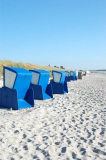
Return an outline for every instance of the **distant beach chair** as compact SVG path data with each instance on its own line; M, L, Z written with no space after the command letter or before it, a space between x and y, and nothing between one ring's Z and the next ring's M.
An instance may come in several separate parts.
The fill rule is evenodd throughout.
M66 75L65 80L66 82L70 82L71 78L70 77L70 72L66 71Z
M82 79L82 72L78 72L78 79Z
M88 71L85 72L87 77L88 75L89 77L90 72Z
M70 79L74 81L78 80L77 79L76 72L74 71L70 71Z
M40 70L40 69L38 70L30 70L30 73L31 71L33 75L32 78L30 86L30 88L33 88L34 92L34 99L43 100L53 98L53 95L52 88L51 84L48 84L50 75L50 73L44 70Z
M86 72L84 70L82 73L83 76L86 76Z
M63 94L68 93L68 91L67 82L65 80L66 76L66 72L64 71L59 71L56 70L52 71L52 73L53 78L50 82L51 85L52 83L53 94Z
M76 76L78 80L78 71L76 71Z
M3 78L4 76L3 82L3 86L4 87L0 88L0 107L7 108L13 108L11 109L16 110L24 108L34 107L34 93L32 89L29 89L30 83L32 77L32 73L22 68L8 67L3 67Z

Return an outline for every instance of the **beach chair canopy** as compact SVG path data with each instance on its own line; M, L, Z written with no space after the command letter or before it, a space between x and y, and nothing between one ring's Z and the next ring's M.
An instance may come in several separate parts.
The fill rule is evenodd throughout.
M30 70L30 73L31 71L33 75L32 76L31 84L37 85L41 85L44 93L46 90L47 85L48 85L50 74L50 72L43 70L39 70L41 69L37 70Z
M74 74L74 72L72 71L70 71L70 76L73 76Z
M53 72L52 70L53 80L54 82L59 83L64 83L66 75L66 72L64 71L60 71L54 70Z
M21 99L25 98L26 93L29 87L32 76L32 73L28 71L27 70L22 68L8 67L4 67L3 76L4 78L3 83L4 87L6 87L12 89L16 89L17 91L18 98L23 98Z
M48 85L50 74L50 72L43 70L37 69L39 70L30 70L30 71L32 74L32 78L30 88L33 88L34 90L34 95L35 99L39 99L43 100L45 99L52 98L52 92L51 85Z
M66 71L66 76L65 80L66 82L70 82L71 80L70 76L70 72Z
M70 72L66 71L66 77L69 77L70 76Z
M76 76L76 71L70 71L70 76Z

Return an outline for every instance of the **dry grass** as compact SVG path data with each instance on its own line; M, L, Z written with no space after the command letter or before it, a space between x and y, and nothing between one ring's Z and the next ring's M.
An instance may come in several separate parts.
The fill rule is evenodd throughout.
M4 74L3 73L3 66L14 67L18 67L23 68L28 70L33 69L42 69L47 71L52 72L52 70L58 70L67 71L65 70L69 71L71 70L57 68L55 67L46 66L42 66L35 64L27 63L17 62L17 63L12 61L6 60L0 60L0 75Z

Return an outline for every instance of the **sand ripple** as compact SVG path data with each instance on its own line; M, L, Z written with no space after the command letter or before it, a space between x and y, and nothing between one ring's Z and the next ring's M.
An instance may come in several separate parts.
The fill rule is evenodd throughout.
M7 160L5 159L14 160L21 159L30 160L34 159L41 160L73 160L71 159L80 160L106 160L106 75L98 74L93 74L88 77L83 77L83 80L79 80L75 82L72 81L68 83L69 93L64 95L54 95L53 99L42 101L35 101L35 107L21 110L17 111L11 111L3 109L0 109L0 160Z

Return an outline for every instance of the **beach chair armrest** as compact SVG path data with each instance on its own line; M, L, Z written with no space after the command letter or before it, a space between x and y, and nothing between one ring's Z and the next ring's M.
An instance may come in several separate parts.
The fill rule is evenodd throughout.
M26 95L25 100L31 105L32 105L33 108L34 106L34 92L32 88L29 88Z
M46 92L52 99L53 97L52 85L50 84L48 84L46 90Z
M64 91L68 93L68 88L66 80L64 83Z
M40 99L38 100L43 99L43 95L42 86L40 85L35 85L31 84L30 87L31 88L34 90L34 99Z

